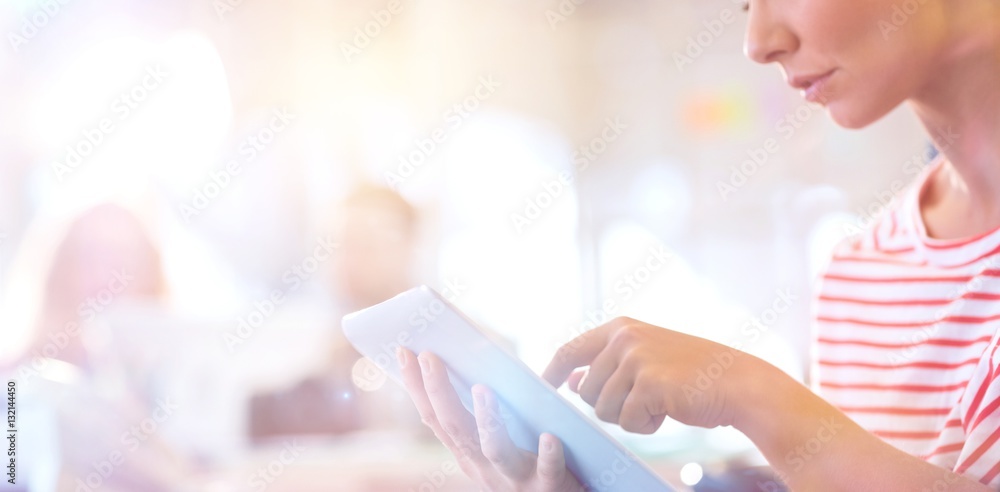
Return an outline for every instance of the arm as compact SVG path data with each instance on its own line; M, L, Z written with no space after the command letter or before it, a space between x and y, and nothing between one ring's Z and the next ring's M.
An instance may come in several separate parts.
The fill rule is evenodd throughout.
M916 491L946 490L950 492L984 492L990 490L987 486L926 462L893 447L861 427L840 411L778 369L757 359L760 363L758 377L749 379L758 383L750 385L740 406L746 410L737 414L734 426L750 438L792 490L815 491L909 490Z
M598 417L633 432L653 433L667 415L685 424L709 427L730 424L748 436L791 488L798 491L937 490L978 492L990 490L984 485L928 463L895 448L861 428L840 411L778 369L760 359L721 344L621 317L562 346L543 375L556 387L569 379L571 388L593 407ZM588 365L586 373L574 369Z

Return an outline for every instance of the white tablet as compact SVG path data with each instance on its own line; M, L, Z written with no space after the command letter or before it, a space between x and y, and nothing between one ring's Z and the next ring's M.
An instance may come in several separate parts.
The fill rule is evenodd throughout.
M539 435L544 431L557 436L564 444L567 466L589 490L613 492L665 492L673 490L646 465L566 400L547 382L533 372L520 360L495 343L470 320L433 289L422 285L376 305L345 316L343 320L343 329L348 340L364 355L387 373L398 385L402 383L395 356L396 348L402 346L418 354L425 351L434 353L446 363L452 383L465 407L472 411L471 387L478 383L488 386L497 394L501 410L512 439L518 447L536 453Z

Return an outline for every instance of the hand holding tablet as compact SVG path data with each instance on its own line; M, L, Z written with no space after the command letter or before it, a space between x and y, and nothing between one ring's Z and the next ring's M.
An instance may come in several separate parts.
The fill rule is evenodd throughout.
M423 417L441 439L459 458L465 472L482 481L508 481L507 486L520 490L558 491L579 489L582 483L589 491L672 491L655 473L558 394L552 386L491 340L445 299L428 287L418 287L377 305L344 317L344 333L354 346L398 382L406 385ZM562 462L572 475L562 470ZM490 484L502 489L501 483Z
M439 358L430 353L421 353L418 359L410 350L400 349L400 362L404 383L418 409L423 421L432 429L438 439L456 456L464 472L491 490L543 491L548 492L577 492L585 489L566 466L565 452L559 439L550 434L541 434L537 444L537 454L518 448L511 439L495 393L481 385L473 385L474 414L470 415L463 406L448 377L447 368Z

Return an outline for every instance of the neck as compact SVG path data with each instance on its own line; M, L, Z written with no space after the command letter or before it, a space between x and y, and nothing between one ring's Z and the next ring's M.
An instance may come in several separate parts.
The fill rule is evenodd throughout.
M955 32L964 32L962 39L953 43L953 48L943 55L933 79L911 102L913 108L946 160L941 179L942 187L934 193L944 200L958 200L967 203L970 215L983 222L1000 223L1000 7L979 1L975 11L967 11L954 21L962 27Z

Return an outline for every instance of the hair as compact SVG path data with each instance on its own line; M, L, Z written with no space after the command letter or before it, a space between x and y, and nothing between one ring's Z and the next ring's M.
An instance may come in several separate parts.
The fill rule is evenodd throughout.
M7 328L5 335L10 337L9 343L5 343L0 352L0 365L16 364L31 356L30 352L47 335L41 325L45 314L52 304L68 301L54 297L55 288L61 281L61 276L71 243L79 229L94 220L114 220L136 230L149 241L151 258L157 267L157 277L153 281L158 296L165 296L167 291L161 256L148 223L138 211L116 202L101 202L89 206L36 219L27 229L11 265L11 271L7 280L5 305L2 311L2 320Z

